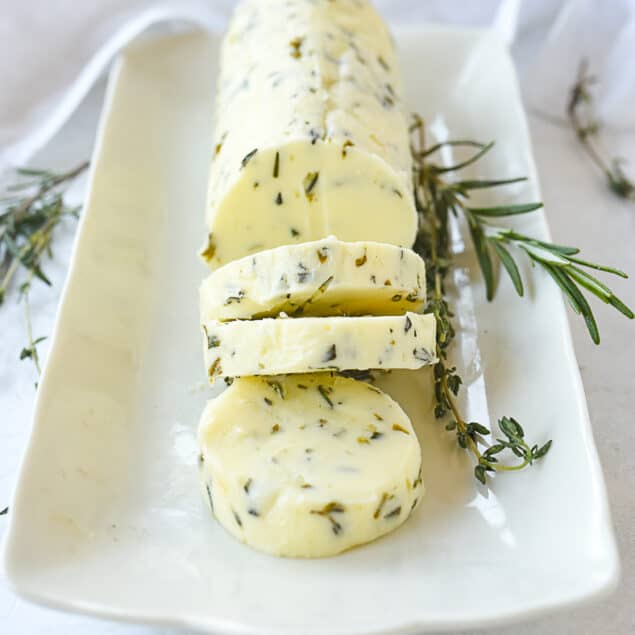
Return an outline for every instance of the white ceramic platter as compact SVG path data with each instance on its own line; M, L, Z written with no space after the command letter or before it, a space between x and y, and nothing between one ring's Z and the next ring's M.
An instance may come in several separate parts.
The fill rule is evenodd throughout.
M551 455L534 469L497 479L491 492L476 487L466 455L428 414L426 374L395 374L385 385L412 416L422 440L427 497L410 520L396 533L339 557L317 561L284 560L261 555L234 541L211 519L198 493L194 428L209 391L204 387L197 314L197 286L205 270L193 254L201 242L218 46L217 38L194 34L142 42L128 50L114 69L94 158L91 186L46 370L40 386L33 431L13 504L4 561L10 582L21 595L47 605L118 619L186 626L210 632L283 635L405 633L503 623L578 603L608 592L616 583L618 564L604 488L562 300L553 285L536 271L526 299L519 299L505 280L493 305L485 303L472 253L465 254L465 264L472 266L478 335L492 417L515 414L535 441L555 440ZM540 199L528 134L513 67L504 45L491 34L428 28L397 33L410 103L438 129L447 126L450 136L497 140L497 147L479 166L481 177L529 175L531 182L496 193L520 201ZM516 225L545 238L549 233L542 214L520 220Z

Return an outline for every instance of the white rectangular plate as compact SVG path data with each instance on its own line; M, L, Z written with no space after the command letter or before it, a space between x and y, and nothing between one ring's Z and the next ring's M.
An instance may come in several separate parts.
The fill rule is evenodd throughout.
M282 634L343 634L402 633L504 623L605 594L616 583L618 564L604 488L562 301L555 287L535 271L525 299L518 298L505 280L494 303L487 305L471 252L463 256L472 273L481 348L491 416L516 415L536 442L554 438L551 455L531 470L497 479L491 492L475 486L469 460L428 411L426 373L396 374L385 384L413 418L424 448L425 501L403 528L377 542L335 558L318 561L283 560L259 554L231 539L210 517L198 493L195 435L197 421L209 391L203 385L196 289L205 271L194 255L201 242L218 46L217 38L193 34L143 42L127 50L114 70L94 159L91 185L47 368L39 389L34 428L13 506L4 560L11 584L23 596L48 605L120 619L182 625L217 633ZM478 167L481 177L529 175L531 181L495 194L519 201L540 199L527 129L511 61L504 45L492 34L428 28L397 33L410 104L438 129L445 125L451 137L496 140L498 145ZM536 214L515 224L542 237L549 236L543 215Z

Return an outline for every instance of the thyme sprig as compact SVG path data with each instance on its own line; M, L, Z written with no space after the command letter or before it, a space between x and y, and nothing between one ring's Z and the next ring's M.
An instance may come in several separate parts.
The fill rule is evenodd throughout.
M635 183L627 177L622 168L624 161L618 158L606 159L598 148L599 140L600 123L594 111L592 88L598 79L589 73L589 63L587 59L583 59L579 66L577 78L570 90L567 106L567 115L569 122L582 146L595 165L599 168L606 178L609 188L620 198L635 201Z
M19 277L24 280L18 287L18 300L24 303L27 343L20 353L20 359L31 359L39 375L41 370L37 347L45 338L41 337L34 338L32 332L29 297L34 277L50 286L51 282L43 271L42 262L45 255L51 256L54 231L63 219L69 217L77 218L80 207L69 207L64 200L64 188L88 168L88 162L84 162L67 172L57 173L46 170L21 168L17 170L18 182L7 187L4 195L0 200L0 306Z
M525 253L533 265L542 267L559 286L576 312L583 316L594 342L599 343L599 332L591 308L581 290L587 290L628 317L633 319L633 312L605 285L586 270L593 269L625 277L623 272L578 258L579 249L542 241L507 228L492 225L490 220L530 213L542 207L541 203L487 207L471 207L468 202L472 190L502 186L526 180L522 178L487 180L445 180L445 175L468 167L485 155L494 146L469 140L445 141L426 148L424 122L416 115L411 130L413 137L414 193L419 219L419 230L414 249L427 261L427 283L430 296L426 311L435 315L437 323L437 349L439 361L434 368L435 416L439 418L450 417L445 429L455 432L458 445L470 451L476 461L474 472L476 478L485 485L488 473L520 470L545 456L551 447L551 439L540 446L528 443L522 426L512 417L503 417L497 422L502 435L491 442L485 439L492 432L481 423L467 421L456 402L463 380L448 360L450 346L456 335L451 308L447 298L445 282L453 263L450 229L450 215L465 218L485 282L487 300L493 300L496 290L495 263L501 265L508 274L518 294L523 296L524 288L520 271L509 248L515 248ZM448 146L477 148L472 156L451 166L438 165L429 158L442 148ZM513 464L501 462L503 452L517 459Z

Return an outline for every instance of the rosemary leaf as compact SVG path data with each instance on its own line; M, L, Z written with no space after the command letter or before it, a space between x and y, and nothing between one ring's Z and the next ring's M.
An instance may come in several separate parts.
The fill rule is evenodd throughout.
M486 287L486 296L488 300L492 300L495 292L495 286L492 262L488 247L488 243L481 225L470 220L469 227L472 239L484 279Z
M523 283L521 276L517 266L512 256L499 240L493 239L490 238L490 243L494 250L496 251L501 263L506 269L519 296L523 297L524 293Z
M527 181L527 177L517 177L517 178L493 180L463 180L456 182L456 186L465 191L477 189L488 189L494 187L512 184Z
M493 148L494 144L493 141L487 144L478 144L481 149L471 157L455 165L442 167L434 165L432 166L428 166L428 168L439 174L460 170L474 163L484 156L488 152Z
M463 382L456 369L448 364L448 352L456 334L452 320L453 316L445 292L445 279L453 264L453 255L448 221L451 215L463 214L467 222L476 253L485 281L487 298L492 299L495 291L492 256L496 257L506 269L518 293L522 295L523 287L519 270L506 244L514 244L521 239L536 249L542 248L549 255L561 253L556 248L505 229L489 227L485 219L492 208L486 208L482 218L465 205L469 190L481 187L494 187L517 182L523 179L497 179L490 181L466 181L444 182L440 175L444 172L471 164L491 148L492 144L464 141L438 143L427 150L424 146L425 130L422 118L415 116L411 131L413 135L412 151L414 163L414 198L419 217L419 230L414 248L427 262L426 274L429 296L426 312L433 314L437 323L437 353L439 360L434 367L434 415L446 419L445 429L455 435L458 446L471 454L475 460L473 472L476 479L483 484L487 484L489 475L496 472L521 470L547 455L551 445L551 440L541 446L528 444L525 440L524 430L513 417L503 417L498 423L506 438L489 443L490 430L477 421L466 422L456 400ZM442 168L430 163L430 156L443 146L463 146L476 147L480 150L469 159L449 168ZM504 210L519 213L517 206L507 206ZM565 253L577 253L577 250L561 247ZM523 213L533 211L524 206ZM533 210L539 205L531 204Z
M537 210L543 207L543 203L531 203L529 204L513 205L484 208L466 208L472 214L482 217L504 217L529 213Z

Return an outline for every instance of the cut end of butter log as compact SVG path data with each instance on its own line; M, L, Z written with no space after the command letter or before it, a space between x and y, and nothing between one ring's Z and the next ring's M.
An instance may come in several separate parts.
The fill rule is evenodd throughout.
M401 98L401 80L396 52L385 24L368 1L333 2L308 0L245 0L237 7L221 50L221 74L218 86L214 146L209 184L207 220L209 235L201 256L213 267L261 250L289 243L299 243L335 235L344 240L374 240L410 247L416 238L417 218L412 191L411 162L406 111Z
M409 516L423 494L420 447L409 419L397 403L376 387L359 381L329 374L273 377L249 377L237 380L220 396L208 404L202 416L199 431L201 477L205 499L221 525L239 540L260 551L279 556L312 558L330 556L373 540L399 527Z
M332 236L325 239L294 245L281 246L233 261L216 270L202 283L200 291L201 319L202 323L212 320L256 319L264 317L274 317L282 312L292 315L316 316L353 315L399 315L409 311L417 311L424 305L426 298L425 264L419 255L409 249L384 243L368 242L343 242Z
M205 359L209 380L213 382L218 377L240 377L252 375L273 375L327 371L379 369L416 369L436 362L436 319L430 314L408 313L398 316L266 318L259 320L237 320L229 322L209 321L203 327Z

